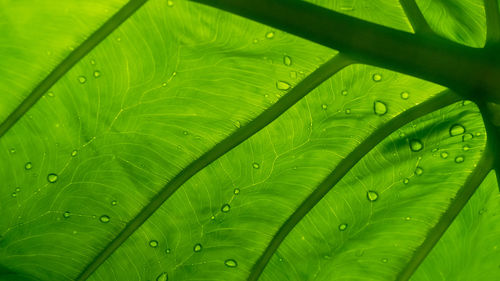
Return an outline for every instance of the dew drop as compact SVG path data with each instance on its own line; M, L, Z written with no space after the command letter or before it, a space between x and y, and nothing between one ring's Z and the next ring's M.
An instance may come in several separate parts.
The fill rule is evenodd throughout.
M14 192L10 195L13 197L17 197L17 193L15 192Z
M409 142L410 147L411 151L416 152L421 151L423 148L423 144L420 140L416 139L411 139Z
M387 263L388 261L388 259L386 258L382 258L381 261L383 263Z
M321 106L323 110L326 110L328 107L328 105L326 104L322 104Z
M473 138L473 135L471 133L467 133L468 134L464 134L462 137L462 142L468 141L469 140Z
M95 65L96 64L95 60L92 60L90 61L91 65Z
M200 243L198 243L194 245L193 250L195 252L201 252L203 247L202 246Z
M434 148L430 151L432 152L436 152L440 149L438 148Z
M407 221L410 221L412 219L410 218L412 217L409 216L405 217L406 222Z
M20 187L16 187L15 191L18 192L20 192L21 188L20 190Z
M231 207L230 206L230 205L226 203L227 204L223 204L221 208L221 211L225 213L229 212Z
M79 76L78 79L79 83L83 84L86 83L87 80L85 76Z
M400 94L400 95L402 99L407 100L409 97L409 93L405 91Z
M150 240L149 242L149 246L153 248L159 247L158 246L158 241L156 240Z
M465 159L464 160L464 156L458 156L455 158L455 162L458 163L463 163Z
M71 154L72 157L75 157L78 153L78 151L77 150L73 150Z
M227 259L227 261L226 259L224 263L225 265L225 266L233 268L237 267L238 264L237 264L236 260L232 259Z
M28 170L32 169L32 163L31 162L27 162L24 167L26 169L24 170Z
M466 100L462 101L462 106L465 106L472 103L470 100Z
M159 274L157 278L156 277L156 281L168 281L168 274L166 272L162 272L164 273Z
M347 108L349 109L345 109L345 114L350 114L351 113L351 109Z
M387 113L387 108L386 104L380 101L375 101L374 104L374 111L377 115L381 116Z
M440 156L442 156L440 157L444 159L448 158L449 154L445 151L443 151L444 152L441 152Z
M118 204L117 200L113 200L112 202L111 200L111 205L114 206L116 206Z
M342 225L341 223L338 227L339 230L341 231L345 231L346 230L348 225L344 223Z
M342 96L347 96L348 95L348 91L346 90L342 90L341 93Z
M271 39L274 38L275 32L273 31L269 31L271 32L267 32L265 36L267 39Z
M455 136L460 135L465 133L465 129L462 125L458 124L455 124L451 126L449 132L450 136Z
M171 250L172 249L168 248L166 250L165 248L165 253L168 254L170 254Z
M378 200L378 193L376 191L370 190L367 193L367 198L370 202L374 202L374 201Z
M420 176L422 175L424 171L423 168L422 168L419 166L417 166L414 172L416 174L414 175Z
M283 61L284 65L288 66L292 65L292 60L290 56L285 55L283 58Z
M50 97L54 97L54 93L52 92L48 92L47 96L48 95Z
M466 145L463 146L463 151L467 151L470 150L470 146Z
M95 72L94 70L93 76L96 78L100 77L101 75L100 71L96 70Z
M380 82L382 79L382 75L377 73L375 75L374 73L372 77L373 81L378 82Z
M235 120L234 125L236 128L240 128L241 126L241 125L240 121L236 121Z
M106 215L103 215L99 218L100 222L104 223L108 223L110 221L110 217Z
M10 148L12 149L9 149L9 152L12 154L16 153L16 150L14 148Z
M47 179L49 183L53 183L57 182L58 178L58 175L54 173L50 173L49 175L48 173Z
M69 218L70 217L70 213L71 212L67 211L63 213L63 217L65 218Z
M255 161L252 165L253 168L255 169L259 169L260 167L260 165L256 162Z
M235 188L233 191L234 194L236 195L240 194L240 189L239 188Z
M408 184L409 182L409 178L404 178L403 181L404 184Z
M285 91L289 89L290 89L291 85L288 83L284 81L277 81L276 83L276 87L278 90Z

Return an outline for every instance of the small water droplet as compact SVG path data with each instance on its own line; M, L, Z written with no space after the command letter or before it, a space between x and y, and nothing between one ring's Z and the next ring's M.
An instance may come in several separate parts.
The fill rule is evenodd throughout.
M10 148L12 149L9 149L9 152L12 154L16 153L16 150L14 148Z
M276 83L276 87L278 90L285 91L289 89L290 89L291 85L288 83L284 81L277 81Z
M110 217L106 215L103 215L99 218L100 222L104 223L108 223L110 221Z
M382 258L381 261L383 263L387 263L388 261L388 259L386 258Z
M418 166L417 166L414 172L416 174L414 175L420 176L422 175L424 171L422 167Z
M86 83L87 80L85 76L79 76L78 79L79 83L83 84Z
M374 201L378 200L378 193L376 191L370 190L367 193L367 198L370 202L374 202Z
M118 204L117 200L112 200L111 203L112 206L116 206Z
M341 91L341 95L343 96L347 96L348 95L348 91L344 89L344 90Z
M153 248L159 247L158 246L158 241L156 240L150 240L149 242L149 246Z
M338 227L339 230L341 231L345 231L346 230L348 225L344 223L342 225L341 223Z
M163 272L157 276L156 281L168 281L168 274L165 272Z
M237 267L237 263L236 260L232 259L228 259L226 260L225 260L224 264L228 267L234 268Z
M235 120L234 125L236 128L240 128L241 126L241 125L240 121L236 121Z
M47 96L48 95L50 97L54 97L54 93L52 92L48 92Z
M168 254L172 253L171 252L171 250L172 249L169 248L165 249L165 253Z
M95 65L96 64L95 60L91 60L90 63L91 65Z
M407 221L410 221L412 219L410 218L412 217L409 216L405 217L406 222Z
M235 188L233 191L234 194L236 195L240 194L240 189L239 188Z
M322 104L321 106L323 110L326 110L328 107L328 105L326 104Z
M13 197L17 197L17 193L15 192L14 192L10 195Z
M351 109L347 108L349 109L345 109L345 114L351 114Z
M256 162L255 161L252 165L253 168L255 169L259 169L260 167L260 165Z
M456 163L460 163L464 162L465 158L464 160L464 156L457 156L455 159L455 161Z
M436 152L440 149L438 148L434 148L430 151L432 152Z
M463 100L462 102L462 106L465 106L473 102L469 101L471 100Z
M213 214L210 218L211 220L215 220L215 216Z
M63 213L63 217L65 218L69 218L70 217L70 213L71 212L67 211Z
M377 115L381 116L387 113L387 107L385 103L381 101L375 101L374 104L374 111Z
M269 31L271 32L267 32L265 36L267 39L271 39L274 38L275 32L273 31Z
M58 175L54 173L50 173L49 175L48 173L47 179L49 183L53 183L57 182L58 178Z
M470 146L466 145L463 146L463 151L469 151L470 150Z
M450 136L455 136L460 135L465 133L465 128L461 125L459 124L455 124L450 127L449 132Z
M290 56L285 55L283 58L283 61L284 65L288 66L292 65L292 60Z
M482 133L479 132L475 133L475 136L481 136L481 134Z
M20 187L16 187L15 191L18 192L20 192L21 188L20 190Z
M404 184L408 184L409 182L409 178L404 178L403 181Z
M410 147L411 151L416 152L421 151L423 148L423 143L418 139L411 139L409 142Z
M464 134L462 137L462 142L468 141L469 140L473 138L473 135L471 133L467 133L468 134Z
M32 169L32 163L31 162L27 162L24 167L26 169L24 170L28 170Z
M72 157L75 157L78 153L78 151L77 150L73 150L71 154Z
M409 97L409 93L405 91L400 94L400 95L402 99L407 100Z
M378 82L380 82L382 79L382 75L377 73L375 75L374 73L372 77L373 81Z
M101 75L100 71L96 70L95 72L94 70L93 76L96 78L100 77Z
M202 246L200 243L198 243L194 245L193 250L195 252L201 252L203 247Z
M442 156L440 157L444 159L448 158L449 154L445 151L443 151L444 152L441 152L440 156Z
M225 213L229 212L231 207L230 206L230 205L226 203L227 204L223 204L221 208L221 211Z

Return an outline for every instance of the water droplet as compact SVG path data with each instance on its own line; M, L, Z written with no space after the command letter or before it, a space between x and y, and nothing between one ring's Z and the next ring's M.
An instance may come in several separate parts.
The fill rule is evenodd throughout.
M345 114L351 114L351 109L347 108L349 109L345 109Z
M326 104L322 104L321 106L323 110L326 110L328 107L328 105Z
M467 151L470 150L470 146L466 145L463 146L463 151Z
M410 221L412 219L410 218L412 217L409 216L405 217L406 222L407 221Z
M237 263L236 260L232 259L227 259L224 263L227 267L231 267L232 268L237 267Z
M17 195L14 191L11 195L13 197L17 197Z
M468 141L469 140L473 138L473 135L471 133L467 133L468 134L464 134L462 137L462 142Z
M416 152L421 151L423 148L423 144L420 140L416 139L411 139L409 142L410 147L411 151Z
M156 281L168 281L168 274L165 272L163 272L157 276Z
M9 152L12 154L16 153L16 150L14 148L10 148L12 149L9 149Z
M149 242L149 246L153 248L159 247L158 246L158 241L156 240L150 240Z
M291 85L288 83L284 81L277 81L276 83L276 87L278 90L285 91L289 89L290 89Z
M95 72L94 70L93 76L96 78L100 77L101 75L100 71L96 70Z
M344 223L342 225L341 223L338 227L339 230L341 231L345 231L346 230L348 225Z
M194 245L193 250L195 252L201 252L203 247L202 246L200 243L198 243Z
M436 152L440 149L438 148L434 148L430 151L432 152Z
M116 206L118 204L117 200L112 200L111 203L112 206Z
M236 121L235 120L234 125L236 128L240 128L241 126L241 125L240 121Z
M382 258L381 261L383 263L387 263L388 261L388 259L386 258Z
M414 175L420 176L422 175L424 171L423 168L422 168L419 166L417 166L414 172L416 174Z
M374 104L374 111L377 115L381 116L387 113L387 108L386 104L380 101L375 101Z
M211 220L215 220L215 216L213 214L210 218Z
M96 64L95 60L92 60L90 61L91 65L95 65Z
M455 161L456 163L460 163L464 162L464 156L457 156L455 159Z
M168 254L172 253L171 252L171 250L172 249L169 248L165 249L165 253Z
M444 159L448 158L449 154L445 151L443 151L444 152L441 152L440 156L442 156L440 157Z
M405 91L400 94L400 95L402 99L407 100L409 97L409 93Z
M77 150L73 150L71 154L72 157L75 157L78 153L78 151Z
M348 95L348 91L346 90L342 90L341 93L342 96L347 96Z
M284 65L288 66L292 65L292 60L290 56L285 55L283 58L283 61Z
M223 204L221 208L221 211L225 213L229 212L231 207L230 206L230 205L226 203L227 204Z
M382 79L382 75L377 73L375 75L374 73L372 77L373 81L378 82L380 82Z
M20 192L21 188L20 190L20 187L16 187L15 191L18 192Z
M471 103L473 103L469 100L465 100L463 101L462 102L462 106L465 106Z
M32 169L32 163L31 162L27 162L24 167L26 169L24 170L28 170Z
M69 218L70 217L70 213L71 212L67 211L63 213L63 217L65 218Z
M482 133L479 132L475 133L475 136L480 136L481 134Z
M404 178L403 181L404 184L408 184L409 182L409 178Z
M83 84L86 83L87 80L85 76L79 76L78 79L79 83Z
M460 135L465 133L465 129L462 125L458 124L455 124L451 126L449 132L450 136L455 136Z
M167 2L167 6L169 7L173 7L174 6L174 2L172 0L168 0Z
M104 223L108 223L110 221L110 217L106 215L103 215L99 218L100 222Z
M54 97L54 93L52 92L48 92L47 96L48 95L50 97Z
M254 169L259 169L260 167L260 165L256 162L255 161L252 165Z
M57 182L58 178L58 175L54 173L50 173L49 175L48 173L47 179L49 183L53 183Z
M275 32L273 31L269 31L271 32L267 32L265 36L267 39L271 39L274 38Z
M370 190L367 193L367 198L370 202L374 202L374 201L378 200L378 193L376 191Z
M233 191L234 194L236 195L240 194L240 189L239 188L235 188Z

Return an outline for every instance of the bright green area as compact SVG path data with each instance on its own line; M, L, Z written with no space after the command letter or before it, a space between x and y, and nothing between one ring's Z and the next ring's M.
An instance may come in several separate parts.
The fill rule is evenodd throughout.
M242 131L249 122L278 101L308 75L337 53L284 32L211 8L185 1L151 0L58 81L27 114L0 139L0 280L74 280L139 211L179 172L237 129ZM345 68L315 89L286 113L184 183L88 280L245 280L277 230L328 174L364 140L399 114L437 95L444 88L402 74L358 64ZM478 162L485 145L485 130L476 105L459 102L408 124L374 147L311 211L285 239L258 280L393 280L405 266L415 248L419 246ZM0 89L10 91L0 112L5 117L66 54L108 18L120 6L118 2L78 3L66 19L48 5L20 0L17 4L4 2L12 21L6 22L7 29L20 28L8 40L16 49L32 48L16 56L0 48L0 58L6 57L16 68L0 78ZM498 189L491 175L466 211L445 236L414 279L435 280L444 272L453 280L456 266L460 266L472 276L500 263L495 251L495 215L498 210ZM412 31L398 1L344 1L315 3L394 28ZM470 34L462 43L480 46L485 29ZM49 48L37 43L47 34L55 37ZM480 14L469 13L461 3L457 9L481 23ZM458 36L451 31L440 30L455 41ZM54 58L38 55L54 49ZM426 8L424 16L431 18L434 8ZM43 22L47 32L33 28ZM82 21L78 15L95 10ZM30 11L33 17L13 17ZM477 260L468 251L480 251ZM55 9L65 10L66 1ZM109 12L96 12L106 6ZM460 231L469 235L463 241ZM465 268L469 261L477 266Z

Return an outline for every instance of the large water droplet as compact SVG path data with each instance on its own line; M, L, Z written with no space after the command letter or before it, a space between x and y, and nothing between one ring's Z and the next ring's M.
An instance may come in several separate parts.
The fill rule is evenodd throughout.
M346 230L348 225L344 223L342 225L341 223L338 227L339 230L341 231L345 231Z
M224 263L227 267L231 267L232 268L237 267L237 265L238 265L236 260L232 259L227 259Z
M276 87L278 90L285 91L289 89L290 89L291 85L288 83L284 81L277 81L276 83Z
M31 162L27 162L24 167L26 169L24 170L28 170L32 169L32 163Z
M67 211L63 213L63 217L65 218L69 218L70 217L70 213L71 212Z
M385 103L381 101L375 101L374 104L374 111L377 115L381 116L387 113L387 107Z
M451 126L449 132L450 136L455 136L460 135L464 133L465 133L465 128L461 125L459 124L455 124Z
M99 218L100 222L104 223L108 223L110 221L110 217L106 215L103 215Z
M273 31L269 31L271 32L267 32L265 36L267 39L271 39L274 38L275 32Z
M48 173L47 179L49 183L53 183L57 182L58 178L58 175L54 173L50 173L49 175Z
M464 160L464 156L458 156L455 158L455 162L458 163L463 163L465 159Z
M367 198L370 202L374 202L374 201L378 200L378 193L376 191L370 190L367 193Z
M416 152L421 151L423 148L423 143L418 139L411 139L409 142L410 147L411 151Z
M230 206L229 204L223 204L221 208L221 211L225 213L229 212L231 207Z
M422 167L418 166L417 166L414 172L416 174L414 175L420 176L422 175L424 171Z
M400 94L400 95L402 99L407 100L409 97L409 93L405 91Z
M198 243L194 245L193 250L195 252L201 252L203 247L202 246L200 243Z
M149 242L149 246L153 248L159 247L158 246L158 241L156 240L150 240Z
M375 75L374 73L372 77L373 81L378 82L380 82L382 79L382 75L377 73Z
M157 278L156 277L156 281L168 281L168 274L166 272L162 272L164 273L159 274Z
M289 66L292 64L292 60L290 56L285 55L283 58L283 61L284 65Z
M79 76L78 79L79 83L83 84L86 83L87 80L85 76Z

